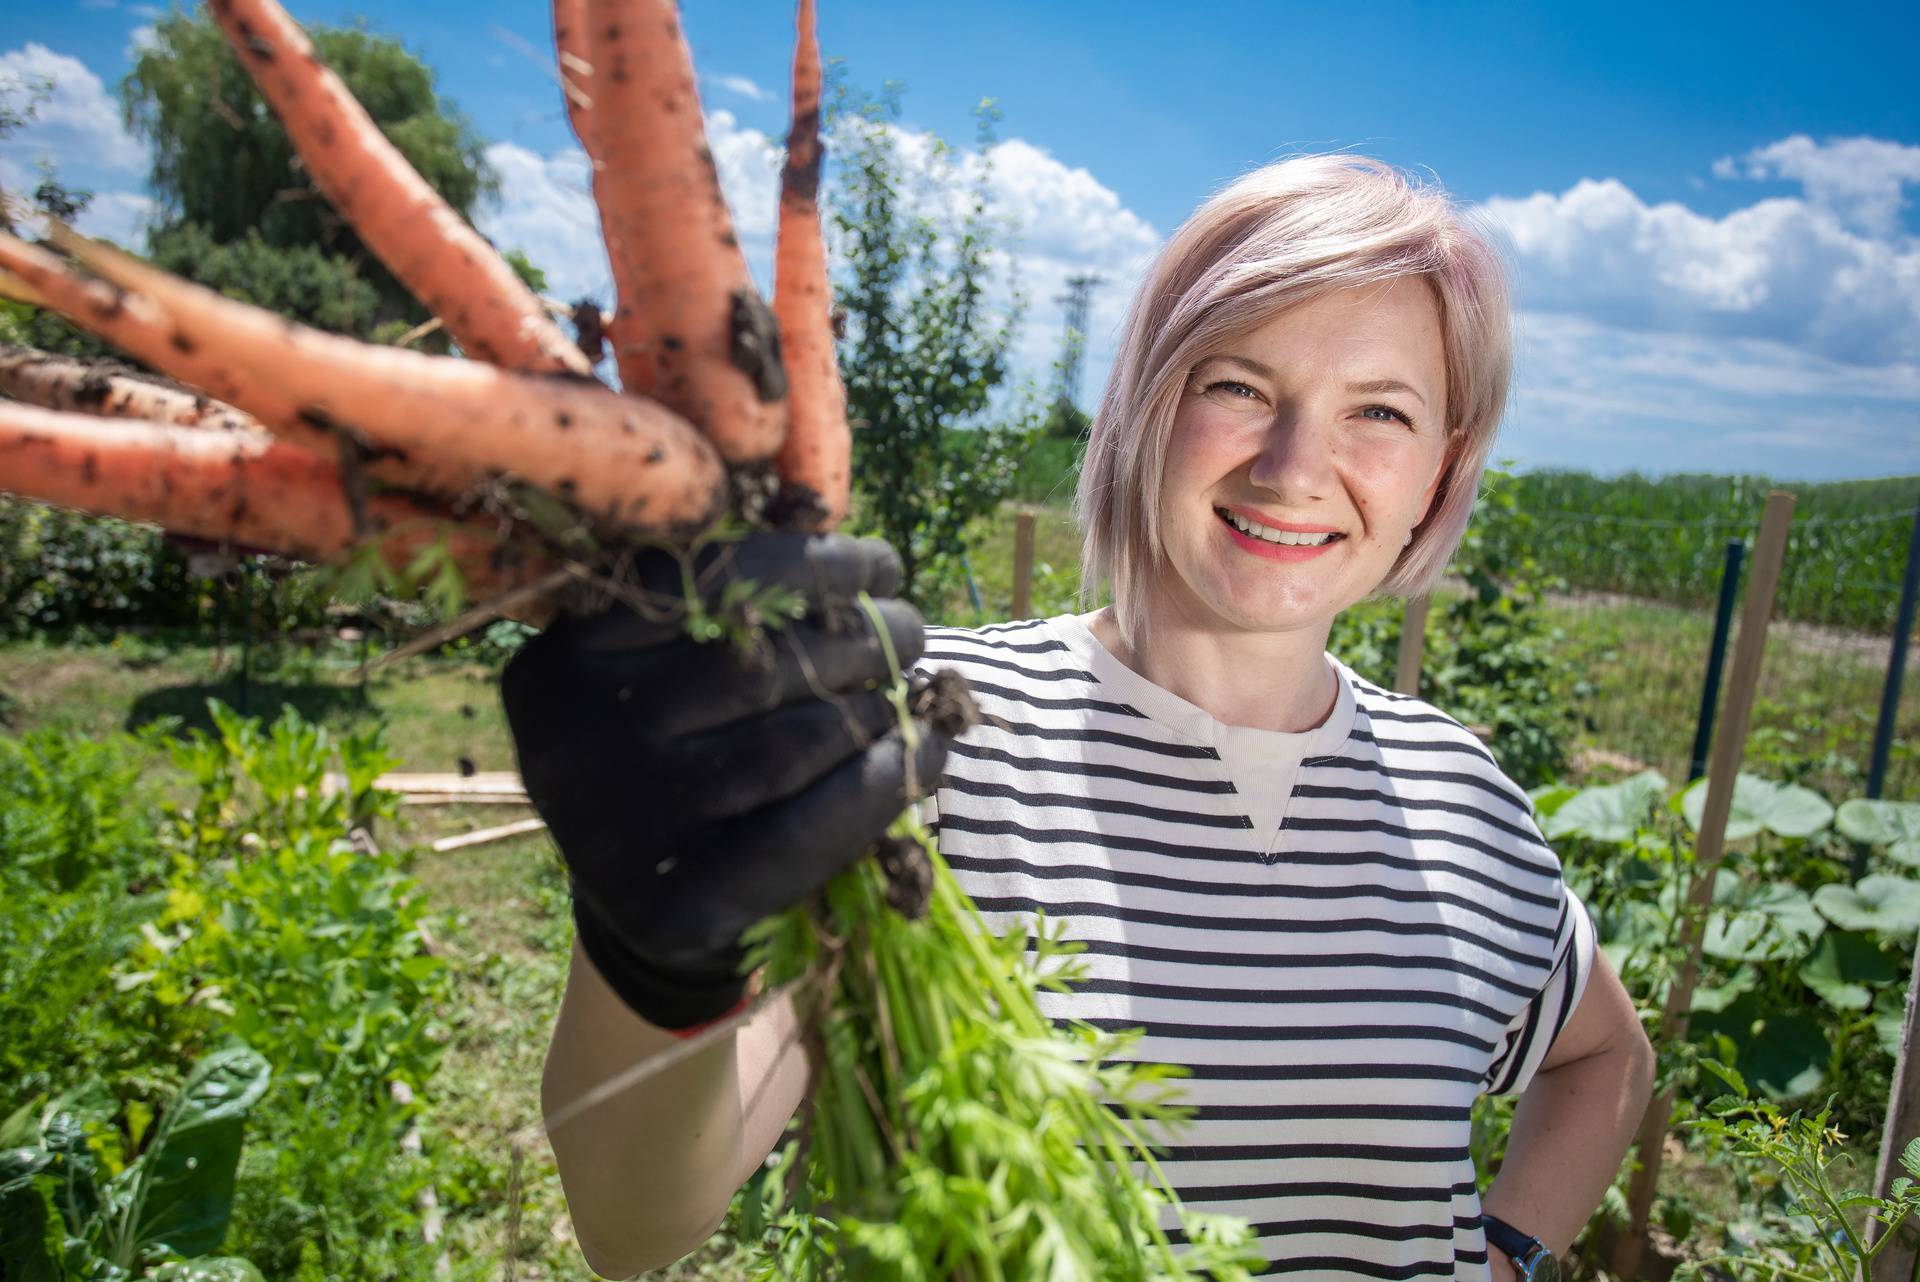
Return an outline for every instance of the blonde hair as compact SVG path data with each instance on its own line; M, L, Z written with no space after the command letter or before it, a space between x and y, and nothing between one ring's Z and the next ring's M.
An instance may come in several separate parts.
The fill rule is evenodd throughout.
M1263 167L1232 183L1201 205L1161 250L1131 303L1111 375L1092 424L1074 505L1083 533L1082 609L1093 607L1102 578L1112 583L1115 623L1129 647L1139 644L1147 585L1161 563L1158 499L1174 415L1193 367L1238 337L1302 302L1339 290L1411 277L1428 280L1439 307L1447 378L1447 459L1432 505L1374 595L1419 596L1439 577L1468 525L1485 462L1506 401L1512 362L1506 275L1490 238L1439 188L1417 185L1383 162L1350 155L1301 156Z

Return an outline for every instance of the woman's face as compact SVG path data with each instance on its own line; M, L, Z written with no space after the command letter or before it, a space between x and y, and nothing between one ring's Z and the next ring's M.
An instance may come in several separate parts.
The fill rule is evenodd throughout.
M1438 305L1424 280L1406 279L1339 292L1299 306L1235 341L1193 369L1175 416L1159 501L1167 563L1154 591L1195 623L1259 632L1325 629L1339 611L1364 598L1385 578L1433 499L1447 457L1445 361Z

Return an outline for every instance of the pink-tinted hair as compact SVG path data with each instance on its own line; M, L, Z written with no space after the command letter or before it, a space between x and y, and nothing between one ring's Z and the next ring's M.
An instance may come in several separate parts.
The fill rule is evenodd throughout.
M1265 166L1235 181L1202 204L1162 248L1131 304L1109 381L1092 425L1074 506L1083 531L1082 609L1095 605L1101 580L1111 582L1116 622L1129 647L1139 644L1146 587L1161 564L1158 499L1173 419L1191 370L1231 342L1293 307L1329 292L1412 277L1429 281L1439 306L1447 377L1447 463L1429 512L1374 595L1416 596L1429 590L1453 554L1469 522L1483 470L1507 398L1512 358L1506 273L1491 238L1438 187L1416 183L1383 162L1350 155L1302 156Z

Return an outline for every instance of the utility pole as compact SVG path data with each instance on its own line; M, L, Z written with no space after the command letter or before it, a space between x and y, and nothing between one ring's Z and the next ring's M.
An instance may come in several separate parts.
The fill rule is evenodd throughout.
M1066 281L1067 292L1054 300L1066 308L1065 331L1056 406L1064 408L1077 407L1081 366L1084 349L1091 292L1104 281L1098 275L1077 275Z

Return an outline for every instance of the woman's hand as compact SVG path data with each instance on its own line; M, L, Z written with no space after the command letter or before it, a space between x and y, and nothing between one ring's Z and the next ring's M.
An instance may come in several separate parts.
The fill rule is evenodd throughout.
M861 590L873 596L902 670L922 653L925 627L914 607L899 599L900 562L886 543L838 536L757 535L704 549L695 562L699 596L711 613L730 582L785 586L804 599L804 616L768 633L769 652L747 656L726 643L692 641L679 607L652 621L619 604L595 618L564 617L525 646L503 673L502 694L528 794L554 835L571 874L580 944L612 988L646 1021L673 1030L708 1022L738 1003L744 991L739 937L749 924L798 903L872 846L903 807L933 788L945 763L947 739L923 724L910 764L895 710L882 690L893 674L871 621L853 602ZM643 591L678 603L682 568L672 556L656 552L638 566Z

